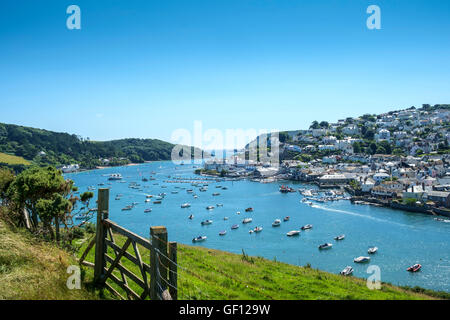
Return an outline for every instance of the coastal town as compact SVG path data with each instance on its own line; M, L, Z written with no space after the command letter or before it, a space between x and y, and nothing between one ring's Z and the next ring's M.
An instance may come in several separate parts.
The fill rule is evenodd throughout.
M395 209L450 216L450 105L423 105L423 107L390 112L378 115L368 115L340 120L336 123L314 122L308 130L284 132L279 134L280 155L280 163L264 163L245 159L245 152L235 153L233 157L205 161L203 169L197 169L198 174L214 174L232 178L248 178L262 183L286 180L314 183L320 188L337 188L344 189L353 196L352 201L359 204L371 204L389 206Z

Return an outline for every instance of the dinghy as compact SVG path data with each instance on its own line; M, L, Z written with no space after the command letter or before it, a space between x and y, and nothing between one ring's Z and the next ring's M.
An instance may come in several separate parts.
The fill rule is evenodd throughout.
M201 242L206 240L208 238L205 236L199 236L197 237L192 240L194 243L197 242Z
M407 268L407 271L412 272L416 272L420 270L422 266L419 264L415 264Z
M328 249L329 249L333 246L332 245L331 243L325 243L318 246L319 250Z
M340 236L336 236L334 239L334 240L339 241L344 239L345 237L345 235L338 235Z
M308 224L300 228L303 230L313 229L311 228L314 227L310 224Z
M368 249L368 253L371 254L373 254L377 252L378 251L378 247L371 247Z
M291 230L293 231L289 231L287 234L287 236L295 236L299 235L301 231L299 230Z

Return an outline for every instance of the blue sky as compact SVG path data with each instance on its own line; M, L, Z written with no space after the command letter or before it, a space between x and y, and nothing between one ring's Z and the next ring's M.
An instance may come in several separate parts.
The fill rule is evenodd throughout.
M0 121L78 134L96 140L105 140L129 137L170 139L173 131L182 127L192 131L194 120L202 120L204 129L306 129L313 120L335 121L342 118L421 105L450 102L450 1L358 0L217 0L111 1L37 1L3 0L0 13ZM66 7L76 3L81 9L81 30L67 30L66 25ZM367 7L373 3L381 8L381 30L367 30Z

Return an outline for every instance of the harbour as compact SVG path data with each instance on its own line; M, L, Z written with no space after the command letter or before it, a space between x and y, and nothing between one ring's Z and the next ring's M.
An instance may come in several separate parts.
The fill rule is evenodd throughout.
M129 167L121 167L67 174L67 178L73 179L82 192L103 183L103 187L110 188L113 195L121 195L110 202L110 218L142 236L148 236L147 225L166 225L174 241L241 254L243 249L247 254L303 266L309 264L314 268L338 274L347 266L352 266L354 277L368 278L367 269L369 265L378 265L381 271L381 281L404 286L418 286L435 290L450 291L450 221L446 219L435 220L432 216L382 207L353 205L346 194L328 195L339 200L333 201L325 196L317 196L318 188L307 184L289 181L258 183L243 179L238 180L200 177L194 175L195 166L189 165L180 166L169 162L155 162ZM369 248L378 248L368 263L355 263L354 259L367 255ZM163 194L159 204L145 201L149 195ZM416 264L423 266L419 272L406 272L407 268ZM123 180L107 181L110 174L121 174ZM280 192L280 185L289 185L295 192ZM319 245L332 244L327 250L319 250ZM301 231L294 237L286 235L293 230ZM281 222L275 227L271 226L277 218ZM202 241L192 242L196 237L205 237ZM339 235L345 235L345 239L335 240ZM307 224L315 227L301 230ZM151 176L156 180L143 181ZM246 219L252 219L249 223L242 223ZM203 225L201 221L214 221ZM221 186L219 195L213 196L218 191ZM130 210L122 211L128 205Z

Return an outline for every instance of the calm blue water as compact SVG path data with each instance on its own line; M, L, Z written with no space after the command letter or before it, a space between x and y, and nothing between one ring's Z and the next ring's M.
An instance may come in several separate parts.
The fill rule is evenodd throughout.
M110 188L110 219L127 228L145 237L149 237L149 226L162 225L167 227L170 240L192 245L192 237L205 234L209 239L198 245L240 254L243 248L247 254L299 265L310 263L312 267L338 274L347 265L354 266L354 276L368 278L366 271L369 264L354 264L353 258L367 255L368 246L376 246L380 248L369 263L381 267L381 281L399 285L417 286L450 292L450 223L436 221L430 216L370 206L353 205L348 201L327 202L313 207L301 202L302 195L298 193L281 194L278 190L279 183L263 184L247 181L209 182L208 192L200 192L189 184L163 182L168 176L195 177L192 165L176 166L170 162L156 162L137 166L113 168L66 175L75 181L81 192L86 191L88 186L96 186L101 183ZM162 204L144 203L147 194L157 195L162 192L168 193ZM306 224L313 224L313 230L303 231L299 237L287 237L286 232L297 229ZM121 173L127 183L109 182L106 176L111 173ZM415 263L422 263L422 270L417 273L408 273L405 268ZM273 220L291 216L289 221L276 228L271 227ZM333 243L333 248L320 252L317 247L325 242ZM249 235L249 229L256 226L263 226L263 232ZM124 207L134 202L140 202L132 211L120 211ZM129 182L139 183L143 191L128 188ZM142 177L149 177L154 170L156 181L142 182ZM345 234L347 239L337 242L332 239L339 234ZM240 222L246 217L253 217L253 223L244 225ZM222 203L223 207L208 211L205 207ZM213 220L213 225L201 226L200 222L207 219ZM198 198L187 192L181 188L193 189ZM241 224L238 230L229 230L233 224ZM192 207L181 209L181 204L189 202ZM253 207L255 212L245 213L246 207ZM312 186L289 183L297 188ZM113 200L117 194L125 195L118 201ZM224 237L217 234L224 229L228 231ZM227 186L228 190L217 189L216 185ZM152 208L152 213L144 213L145 208ZM193 220L187 219L191 213L195 216ZM211 196L215 192L219 192L221 196ZM222 219L229 216L227 222ZM178 194L170 193L179 190Z

